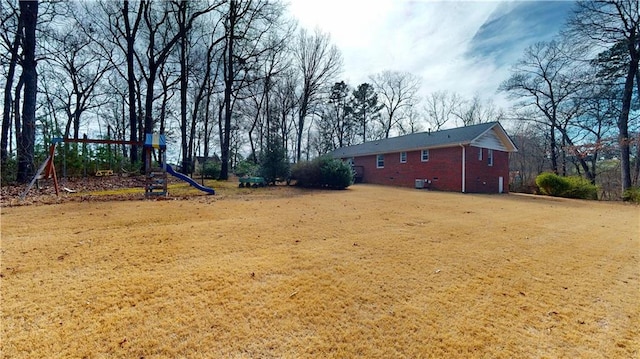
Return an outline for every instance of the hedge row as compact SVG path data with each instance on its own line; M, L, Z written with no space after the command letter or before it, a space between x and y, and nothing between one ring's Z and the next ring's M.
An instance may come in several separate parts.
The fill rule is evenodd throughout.
M334 189L344 189L353 184L353 172L350 165L339 160L328 156L323 156L308 162L299 162L294 165L291 172L292 178L296 180L296 185L304 187L329 188Z
M584 199L597 200L597 186L593 184L589 181L581 177L572 176L570 177L563 177L553 173L542 173L536 177L536 185L540 188L541 193L552 196L560 197Z

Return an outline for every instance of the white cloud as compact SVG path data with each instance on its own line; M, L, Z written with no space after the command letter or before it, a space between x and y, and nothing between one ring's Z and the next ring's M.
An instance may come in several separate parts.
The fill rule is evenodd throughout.
M470 98L476 93L499 104L505 103L501 95L496 94L498 86L508 75L508 68L501 66L490 56L472 57L472 40L483 24L509 11L513 6L499 1L441 1L379 0L375 1L357 0L292 0L290 10L301 26L311 29L317 27L331 34L332 40L341 50L344 58L344 70L342 79L353 86L366 81L370 75L386 70L407 71L423 77L423 94L439 90L449 90ZM512 35L503 33L491 39L498 47L502 42L500 38ZM519 56L522 49L513 52Z

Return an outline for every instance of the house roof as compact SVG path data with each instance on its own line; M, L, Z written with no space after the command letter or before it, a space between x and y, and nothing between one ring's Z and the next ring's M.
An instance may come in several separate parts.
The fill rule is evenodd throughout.
M410 151L434 148L440 148L463 145L467 145L486 148L508 152L516 152L517 148L506 133L504 129L499 122L489 122L480 124L432 132L425 132L417 133L391 138L378 140L367 142L357 145L339 148L331 152L330 155L337 158L344 158L369 155Z
M201 163L204 162L219 162L221 161L218 155L216 154L212 155L214 156L210 156L206 158L203 156L197 156L195 157L197 162Z

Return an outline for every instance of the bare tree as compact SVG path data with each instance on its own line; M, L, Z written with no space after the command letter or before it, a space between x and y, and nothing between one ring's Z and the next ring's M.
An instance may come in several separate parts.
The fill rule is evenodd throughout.
M569 23L569 35L580 40L585 38L600 46L610 48L621 42L625 44L628 52L628 57L626 65L626 71L621 100L621 110L617 119L618 135L618 143L620 147L622 191L631 186L630 146L631 139L629 131L629 116L633 94L634 80L638 77L640 57L640 5L638 0L598 0L594 1L577 2L577 9ZM638 81L638 91L640 94L640 81Z
M274 42L274 35L280 23L284 10L281 4L262 0L241 2L232 0L225 16L225 41L223 54L221 61L223 66L224 94L220 110L221 117L218 125L221 148L221 166L220 179L227 179L229 174L233 133L241 128L236 118L236 123L232 123L234 119L234 106L238 100L242 100L244 89L256 82L262 82L264 90L270 90L271 86L270 81L263 76L269 77L269 73L265 73L263 67L265 59L274 47L282 47L283 38L279 38Z
M546 126L533 122L523 123L512 135L512 139L518 148L518 151L510 155L510 169L515 175L512 184L516 191L532 192L536 189L535 178L542 172L549 169L550 165L547 156L540 155L547 151L549 146Z
M547 126L550 143L550 154L553 172L558 173L558 148L559 144L570 146L573 144L567 130L568 123L578 115L579 103L575 102L582 84L579 80L580 74L571 57L567 56L569 49L566 44L553 41L537 43L527 48L523 56L513 67L511 77L500 85L500 89L509 93L510 97L521 100L517 105L520 109L533 109L539 115L529 119ZM593 174L585 162L581 162L583 168L588 179L594 180ZM563 175L565 171L565 165L563 160ZM557 139L557 132L561 134Z
M504 118L504 114L501 110L496 108L495 104L491 101L483 102L479 95L475 94L471 100L461 100L458 105L454 109L453 114L461 121L463 126L467 126L494 121L498 121Z
M296 116L295 109L297 105L296 86L298 82L298 72L289 67L282 74L280 81L276 82L274 88L273 104L274 118L277 123L276 127L280 128L280 134L285 148L289 149L291 154L295 153L295 148L289 148L289 139L294 131L297 122L295 116ZM296 156L291 155L292 159Z
M67 120L63 136L70 137L73 129L72 137L76 139L80 137L80 126L83 113L100 105L102 101L98 99L100 95L97 90L102 79L113 65L110 61L112 57L110 53L106 54L97 49L89 31L94 31L90 28L85 28L86 32L77 30L84 27L80 25L85 14L74 9L74 3L69 3L69 9L66 13L64 25L49 30L46 35L46 44L51 60L47 62L50 66L46 74L54 85L51 95L64 110Z
M335 45L331 45L329 35L321 32L318 28L313 34L308 34L306 30L302 29L298 36L297 45L294 51L295 65L301 74L302 87L300 91L298 105L297 141L296 152L296 162L301 159L303 137L305 126L305 121L310 109L326 94L331 85L331 80L337 76L341 70L342 64L342 57L338 49Z
M461 105L462 100L459 94L450 92L445 90L446 91L438 91L428 94L423 103L424 103L423 107L426 117L427 122L432 126L431 129L437 131L443 128L448 122L452 120L457 109Z
M179 31L185 35L180 38L178 51L180 94L180 128L182 163L183 170L190 173L194 163L195 147L198 141L197 137L204 137L206 142L204 150L205 157L208 157L208 139L206 135L208 128L204 130L205 136L197 136L198 121L203 118L202 113L208 111L204 104L211 99L207 98L212 94L210 83L216 57L222 50L218 47L225 39L223 35L219 34L218 28L222 23L222 19L211 16L187 29L188 21L195 10L191 3L185 2L186 6L180 6L176 14ZM190 83L193 90L190 113L188 107L188 95ZM210 27L213 22L213 29Z
M287 83L292 83L293 79L288 78L292 72L287 70L291 65L290 53L286 51L285 39L290 38L292 28L282 33L275 33L270 36L268 47L257 65L255 74L259 80L246 87L245 91L244 111L246 116L249 120L246 127L251 149L251 158L257 162L259 153L270 143L270 136L276 136L282 140L281 145L286 148L288 134L286 130L287 122L280 121L280 113L284 112L285 119L293 107L286 102L292 99L293 92L288 96L282 91Z
M404 120L398 124L398 130L400 135L415 133L419 132L424 131L423 124L424 120L424 116L421 112L417 111L416 106L409 106L404 112Z
M175 14L173 18L180 17L179 13L186 13L187 2L175 1L170 3L157 3L158 7L154 7L152 3L144 9L143 16L147 38L145 73L146 83L144 133L149 133L153 132L154 125L153 114L153 107L155 84L159 69L165 62L173 50L175 45L183 38L192 27L198 17L217 8L220 4L210 5L204 8L189 13L183 24L178 25L176 30L171 14Z
M129 132L128 140L135 142L139 140L138 135L141 125L141 97L136 59L137 52L141 50L136 47L137 39L139 43L141 25L145 7L149 5L147 1L139 1L133 9L129 0L124 0L123 3L101 0L96 8L93 3L84 3L84 12L87 16L86 20L78 24L83 27L84 33L89 35L96 46L101 46L105 58L115 48L120 50L120 54L113 53L109 58L114 69L126 82L127 125ZM134 145L129 147L129 158L132 165L139 160L138 147ZM115 80L109 83L115 84Z
M421 85L421 81L419 77L407 72L387 71L382 72L371 76L371 80L379 96L380 101L384 107L386 115L380 120L382 137L388 138L393 128L398 127L400 123L405 117L404 110L410 109L416 104L417 100L416 95Z

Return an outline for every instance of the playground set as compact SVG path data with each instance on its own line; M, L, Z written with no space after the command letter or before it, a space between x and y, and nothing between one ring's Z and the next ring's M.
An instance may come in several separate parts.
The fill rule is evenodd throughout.
M145 166L146 171L145 176L145 197L167 196L167 173L188 183L199 190L211 195L215 194L215 190L201 185L187 175L177 172L166 162L166 135L154 133L155 134L146 134L144 143L133 141L124 141L100 139L89 139L85 137L81 139L65 138L53 138L49 150L48 158L41 165L26 189L19 197L23 200L38 179L53 179L56 195L59 196L60 190L54 162L55 150L58 143L86 143L120 145L143 145ZM99 177L113 175L113 170L98 170L94 174Z

